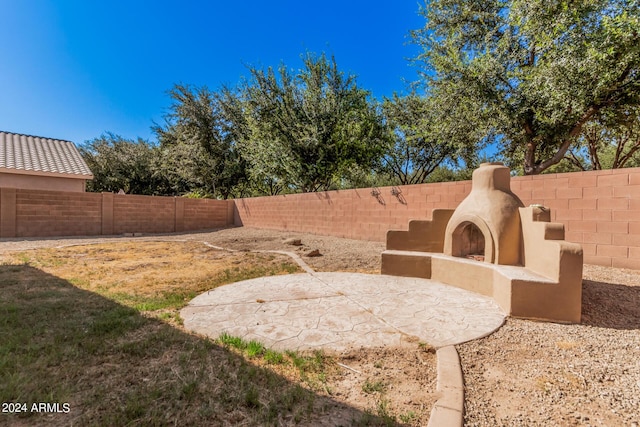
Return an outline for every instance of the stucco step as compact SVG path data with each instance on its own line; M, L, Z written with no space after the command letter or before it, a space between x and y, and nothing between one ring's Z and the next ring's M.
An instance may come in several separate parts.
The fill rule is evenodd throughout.
M431 253L426 252L393 250L387 250L382 252L381 274L406 277L431 278Z

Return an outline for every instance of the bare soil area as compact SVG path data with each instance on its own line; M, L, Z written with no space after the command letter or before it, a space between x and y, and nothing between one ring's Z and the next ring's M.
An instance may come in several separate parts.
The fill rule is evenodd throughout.
M219 230L214 233L197 236L218 246L238 250L280 250L298 253L315 271L340 271L379 274L380 270L380 256L385 247L384 243L346 239L295 232L283 232L279 231L244 227ZM287 244L288 240L300 240L301 245ZM305 256L315 250L319 251L319 256Z
M639 426L640 420L640 271L584 265L582 322L576 326L511 319L498 331L491 336L457 346L464 372L465 390L465 424L472 426L501 425L620 425ZM412 425L425 425L435 396L435 357L427 350L414 348L365 351L359 349L337 356L337 362L343 365L332 378L330 394L335 398L365 408L371 413L382 417L393 414L389 419ZM378 273L383 243L352 240L298 233L246 228L233 228L206 233L183 235L143 237L136 240L195 240L237 250L284 250L298 253L313 268L319 271L348 271ZM3 249L23 249L43 242L3 242ZM82 244L86 239L44 241L44 245ZM301 240L302 246L290 245L285 241L292 238ZM318 250L321 256L307 257L312 250Z
M457 346L461 359L465 383L465 424L472 426L503 425L515 426L564 425L640 425L640 298L640 271L584 265L582 322L578 325L566 325L515 319L509 319L501 329L491 336ZM378 273L384 243L351 240L305 234L243 228L223 230L215 240L237 249L251 244L262 249L287 249L286 239L292 237L301 239L305 250L318 248L324 256L316 258L304 258L313 268L323 271L355 271ZM408 372L415 372L415 360L396 361Z
M582 324L567 325L508 319L504 326L491 336L457 346L461 358L465 382L465 422L470 426L502 425L515 426L559 425L566 426L639 426L640 419L640 271L584 265Z
M0 251L0 260L6 265L26 265L64 280L77 288L90 291L141 311L145 316L162 320L185 333L178 316L179 308L200 293L221 285L260 276L301 272L289 256L254 251L277 250L297 253L316 270L374 272L380 244L369 243L370 253L361 252L358 242L304 235L285 235L303 240L295 245L288 244L284 236L276 232L236 228L195 235L150 236L134 239L52 239L3 242ZM258 358L249 358L247 362L276 373L316 394L314 409L294 422L283 418L285 424L322 425L425 425L437 396L435 392L435 351L428 346L413 342L397 348L352 349L342 353L325 352L322 372L307 373L284 365L274 365ZM240 410L230 418L251 425L250 416ZM137 377L139 369L132 363L129 372L121 377ZM100 368L85 360L87 374ZM85 404L84 415L95 412ZM278 395L281 389L263 392ZM223 247L234 251L219 250L214 247ZM315 256L305 256L314 250ZM145 336L154 333L138 332Z
M436 361L435 354L432 348L413 344L397 348L355 349L336 355L336 362L341 369L339 373L330 377L330 395L335 399L365 411L387 421L389 425L397 425L426 426L432 407L439 396L436 393ZM364 425L376 424L365 419L358 423Z

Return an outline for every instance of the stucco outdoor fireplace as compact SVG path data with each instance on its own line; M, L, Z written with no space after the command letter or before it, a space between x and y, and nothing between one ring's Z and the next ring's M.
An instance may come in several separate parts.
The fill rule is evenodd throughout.
M563 322L580 322L582 278L582 246L564 241L564 228L562 224L550 222L550 210L540 205L525 206L510 189L510 170L500 163L485 163L473 172L472 191L455 210L435 209L430 220L410 220L408 231L387 231L387 248L382 255L382 274L427 278L493 297L507 314L517 317Z

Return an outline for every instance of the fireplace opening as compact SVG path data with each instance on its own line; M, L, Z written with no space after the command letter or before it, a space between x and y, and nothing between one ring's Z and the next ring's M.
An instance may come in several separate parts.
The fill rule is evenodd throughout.
M485 238L481 230L476 225L471 222L462 222L455 230L452 237L453 243L453 255L478 261L485 261Z

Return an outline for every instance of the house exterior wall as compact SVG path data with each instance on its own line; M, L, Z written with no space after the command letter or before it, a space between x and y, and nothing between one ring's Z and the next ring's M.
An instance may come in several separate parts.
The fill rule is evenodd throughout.
M389 229L406 230L410 219L429 219L434 208L455 209L471 190L471 181L360 189L239 199L235 201L235 225L304 232L362 240L385 241ZM551 221L562 223L565 228L565 240L583 245L585 263L625 268L640 269L640 168L516 177L511 179L511 189L526 205L541 204L551 209Z
M60 177L23 174L17 174L0 172L0 187L17 188L37 190L76 192L84 192L86 187L86 179Z

